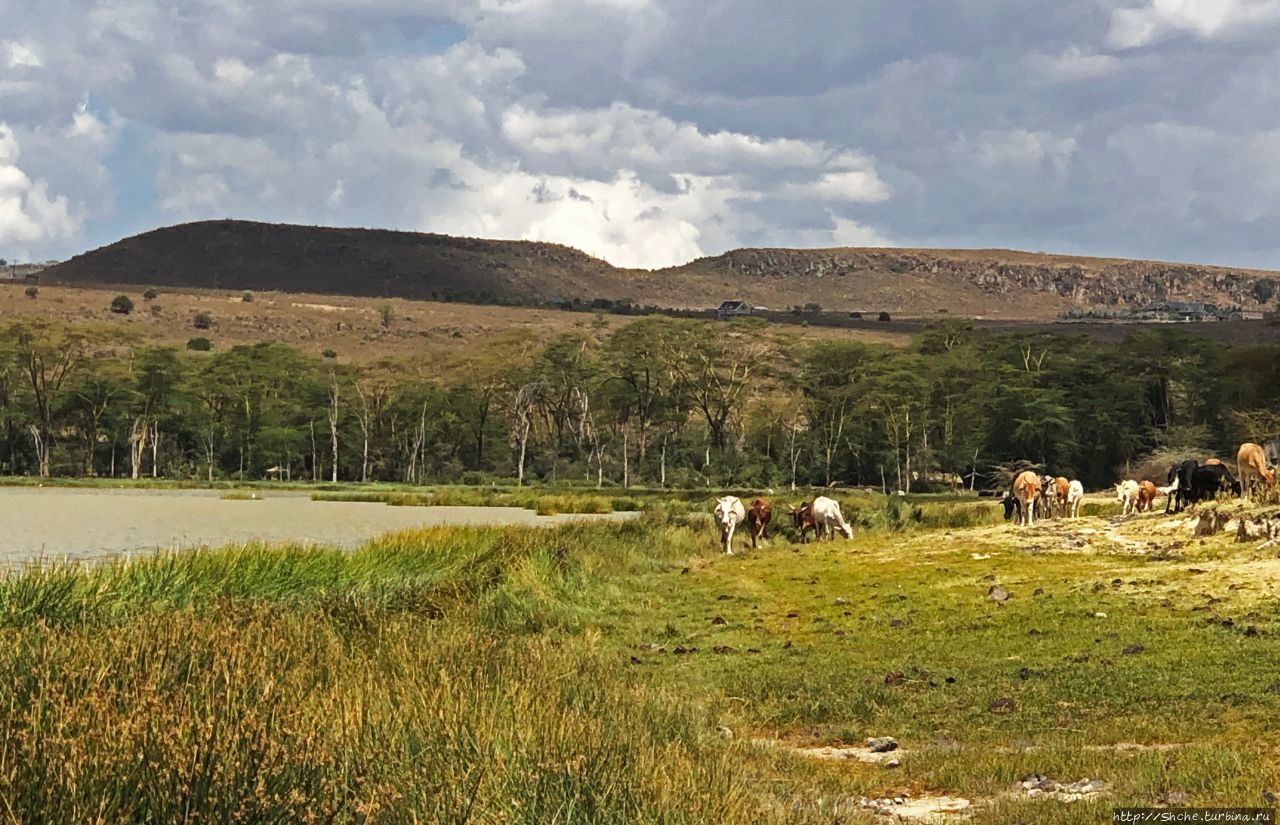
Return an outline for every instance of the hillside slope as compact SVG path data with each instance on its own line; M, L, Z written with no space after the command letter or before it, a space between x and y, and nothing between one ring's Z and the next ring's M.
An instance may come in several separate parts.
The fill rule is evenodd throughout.
M416 299L446 298L531 304L553 298L621 300L673 308L706 308L734 297L777 309L814 302L829 310L881 310L910 315L952 314L1017 319L1048 319L1073 306L1134 307L1161 300L1194 300L1253 309L1274 309L1280 296L1280 273L1185 264L1053 255L1002 250L822 249L742 249L657 271L624 270L565 246L540 242L484 240L384 230L319 228L225 220L187 224L148 232L79 256L42 273L41 282L57 284L159 286L314 293Z

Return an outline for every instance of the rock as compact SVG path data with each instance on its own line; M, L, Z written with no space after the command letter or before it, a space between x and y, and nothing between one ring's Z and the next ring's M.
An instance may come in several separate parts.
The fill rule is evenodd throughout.
M1125 647L1122 651L1122 655L1136 655L1142 653L1145 649L1143 645L1139 644L1132 644Z
M1016 708L1014 700L1009 697L1001 697L992 701L989 705L989 711L993 713L1012 713Z
M731 729L725 726L721 725L716 728L718 734L722 739L729 740L733 739L734 735Z
M896 671L888 674L884 677L884 684L887 686L895 686L903 684L906 681L905 674L901 672Z
M987 599L992 601L1001 602L1007 601L1010 596L1010 594L998 585L992 585L989 589L987 595Z
M1189 800L1188 795L1180 791L1174 791L1163 795L1160 800L1162 804L1173 806L1185 806Z
M713 648L713 652L717 654L726 654L737 653L736 649L731 646L725 645L718 645Z
M724 601L729 600L733 597L727 594L721 594L717 596L717 601Z
M792 648L793 644L792 640L786 640L783 645L782 644L783 649L788 649Z
M1045 592L1043 588L1036 588L1033 592L1033 596L1041 596Z
M716 625L723 625L727 624L726 620L720 615L715 615L711 620L711 624Z
M1104 619L1108 617L1105 612L1096 612L1094 615L1095 618L1099 618Z
M874 753L886 753L898 749L898 744L895 738L887 736L885 737L876 737L867 739L867 747Z
M848 604L848 599L842 597L838 597L833 601L837 605L843 605Z
M894 769L900 767L901 763L899 759L895 758L891 758L884 763L884 766L889 769Z
M1257 630L1256 626L1252 625L1248 625L1243 634L1247 637L1255 637L1259 635L1259 631Z

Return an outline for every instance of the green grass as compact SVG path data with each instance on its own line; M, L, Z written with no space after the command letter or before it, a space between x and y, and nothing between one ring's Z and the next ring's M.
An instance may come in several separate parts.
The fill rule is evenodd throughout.
M544 529L438 528L391 534L354 551L246 546L83 568L47 566L0 580L0 766L0 817L11 821L750 822L872 821L835 813L858 795L935 792L969 797L981 806L974 821L1095 822L1119 804L1152 805L1166 792L1181 791L1198 805L1251 805L1280 782L1272 749L1280 724L1280 609L1266 591L1248 546L1153 537L1151 557L1099 541L1084 551L1072 540L1112 529L1098 518L1026 532L1001 525L996 502L851 496L843 507L859 527L855 540L796 545L777 534L766 548L723 557L705 516L684 517L693 500L650 507L645 519ZM873 735L894 735L905 749L899 770L850 762L814 763L750 743L757 737L812 744L858 743ZM1106 798L1068 805L1010 797L1012 783L1033 771L1064 781L1102 777L1112 786ZM1116 751L1117 743L1173 746L1162 750ZM993 583L1013 594L1002 604L986 598ZM1002 697L1014 701L1009 713L990 709Z

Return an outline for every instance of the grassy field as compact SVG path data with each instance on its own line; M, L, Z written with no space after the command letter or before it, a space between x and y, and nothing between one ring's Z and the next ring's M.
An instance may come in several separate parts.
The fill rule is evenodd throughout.
M545 529L437 529L385 536L354 552L248 546L93 567L29 570L0 581L0 682L9 698L0 716L0 821L629 822L876 822L862 797L954 798L968 803L972 822L1095 823L1124 804L1254 805L1280 784L1275 738L1280 724L1280 608L1270 593L1280 582L1277 554L1219 536L1193 540L1184 521L1157 514L1121 520L1099 499L1087 518L1022 531L1001 522L995 502L901 501L863 495L844 502L858 529L853 540L796 545L783 530L760 550L722 556L707 515L652 505L643 520ZM897 738L897 768L869 757L820 759L809 748L863 745L873 735ZM1018 782L1033 773L1065 783L1102 780L1078 802L1028 793Z

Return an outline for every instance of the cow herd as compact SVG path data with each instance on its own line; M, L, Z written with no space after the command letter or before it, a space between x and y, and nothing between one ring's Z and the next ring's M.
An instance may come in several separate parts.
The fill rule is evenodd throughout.
M1233 477L1226 465L1216 458L1208 458L1203 464L1191 458L1170 467L1165 486L1158 486L1149 479L1123 481L1114 485L1117 500L1122 506L1122 514L1127 515L1153 511L1158 495L1166 496L1165 513L1181 511L1185 506L1226 494L1250 498L1259 486L1268 488L1275 483L1277 468L1269 462L1263 448L1253 443L1244 443L1237 453L1237 477ZM1003 501L1006 521L1017 515L1019 524L1029 526L1034 524L1038 512L1042 518L1057 515L1077 517L1084 493L1082 484L1061 477L1041 476L1029 469L1017 475Z
M1157 486L1152 480L1126 480L1114 485L1124 515L1153 511L1158 495L1166 496L1165 513L1181 511L1186 505L1228 494L1249 498L1259 485L1267 489L1275 483L1277 470L1260 445L1245 442L1237 453L1237 477L1232 476L1225 464L1216 458L1209 458L1202 464L1191 458L1170 467L1165 486ZM1057 517L1078 518L1085 491L1081 482L1025 470L1017 475L1003 500L1005 521L1017 516L1019 525L1033 526L1038 513L1042 519ZM727 554L733 554L733 538L739 524L747 524L753 550L763 541L773 515L772 503L767 499L755 498L748 507L736 496L725 496L717 500L713 515L720 532L721 548ZM843 517L838 501L819 495L811 502L804 502L790 509L793 525L805 543L811 530L815 537L834 539L837 532L852 539L852 530Z
M747 508L737 496L726 496L717 500L713 515L720 532L722 551L732 555L733 538L738 525L745 522L749 528L751 546L754 550L764 540L767 527L773 518L772 502L762 498L755 498ZM802 543L806 541L810 529L818 539L825 534L832 539L837 531L847 538L852 538L852 529L845 521L837 501L821 495L810 502L804 502L790 509L794 528L799 531Z
M1069 480L1065 477L1041 476L1030 470L1022 471L1015 479L1011 489L1002 502L1005 510L1004 516L1007 521L1017 515L1019 524L1033 526L1038 511L1042 518L1056 516L1078 517L1081 503L1084 496L1084 489L1080 480Z

